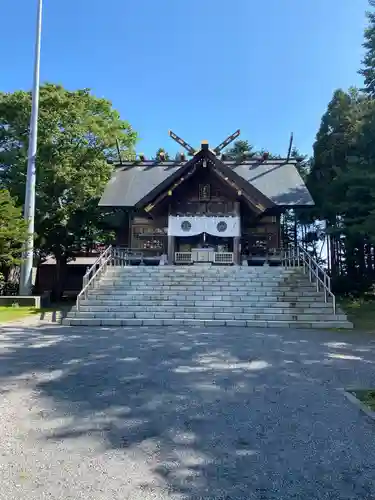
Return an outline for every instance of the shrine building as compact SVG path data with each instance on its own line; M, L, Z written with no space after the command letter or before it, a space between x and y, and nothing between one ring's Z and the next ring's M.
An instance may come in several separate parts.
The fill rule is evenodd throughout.
M259 157L230 158L221 151L239 135L238 131L213 150L205 140L197 151L171 131L169 135L187 150L187 155L180 154L178 160L168 160L162 155L156 160L148 160L142 155L135 161L120 161L115 163L112 177L108 183L99 204L103 208L111 208L122 214L120 223L116 225L116 244L127 248L133 255L134 263L138 263L140 259L146 263L183 264L209 263L216 264L240 264L246 261L249 265L267 262L277 264L279 251L282 246L281 216L289 208L313 206L314 202L298 170L298 161L289 155L283 159L271 159L267 153Z

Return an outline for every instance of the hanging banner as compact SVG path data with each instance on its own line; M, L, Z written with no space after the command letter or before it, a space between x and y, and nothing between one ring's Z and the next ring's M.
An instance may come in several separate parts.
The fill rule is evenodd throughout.
M185 216L169 216L168 223L168 236L193 236L204 233L214 236L225 237L236 237L240 236L240 220L239 216L233 217Z
M205 232L213 236L226 237L236 237L241 235L240 230L240 217L206 217L206 228Z

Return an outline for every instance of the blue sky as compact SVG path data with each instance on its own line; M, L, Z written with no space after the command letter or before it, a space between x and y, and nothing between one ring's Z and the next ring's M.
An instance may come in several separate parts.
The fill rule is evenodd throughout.
M240 127L242 139L247 139L256 146L280 154L286 154L290 132L294 131L296 146L303 152L309 153L323 113L335 88L362 84L356 72L360 65L367 0L199 0L44 0L41 80L62 84L71 89L87 87L99 96L108 98L141 137L137 150L150 156L161 146L174 153L180 148L167 136L169 128L196 147L205 138L213 146ZM3 46L0 91L31 89L32 77L36 0L2 0L0 8Z

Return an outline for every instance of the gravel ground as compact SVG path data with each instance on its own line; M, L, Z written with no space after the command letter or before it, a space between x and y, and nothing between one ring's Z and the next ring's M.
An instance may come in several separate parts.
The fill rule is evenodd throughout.
M349 332L243 329L200 329L132 328L124 329L12 325L0 328L0 485L0 500L58 500L78 499L185 500L358 499L375 499L375 424L345 398L338 388L375 386L375 337Z

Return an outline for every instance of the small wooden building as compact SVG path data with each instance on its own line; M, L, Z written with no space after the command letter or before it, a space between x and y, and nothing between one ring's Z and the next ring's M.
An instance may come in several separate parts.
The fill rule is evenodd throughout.
M136 161L118 163L100 201L100 207L123 209L123 216L116 230L116 244L131 249L136 260L142 257L146 261L159 263L160 259L171 264L190 264L196 262L210 262L220 264L239 264L244 260L251 262L271 260L282 246L280 224L280 216L288 208L310 206L315 204L298 171L296 159L269 159L267 153L261 157L237 161L225 158L221 153L222 145L227 145L231 138L212 150L205 141L197 152L171 132L172 137L185 147L192 156L189 160L182 155L179 161L167 161L162 157L157 160L147 160L143 157Z

